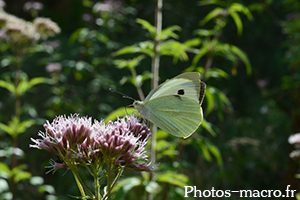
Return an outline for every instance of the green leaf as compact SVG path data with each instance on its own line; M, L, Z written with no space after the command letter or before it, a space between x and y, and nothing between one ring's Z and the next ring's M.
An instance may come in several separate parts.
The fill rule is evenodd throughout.
M15 94L15 89L16 91L15 87L13 83L1 80L0 81L0 87L4 88L10 91L11 93Z
M106 123L111 120L111 121L115 120L119 117L121 117L132 114L132 113L137 111L136 110L135 108L121 107L117 109L108 115L105 119L105 123Z
M26 131L26 129L33 125L36 122L32 119L28 120L20 123L19 118L18 120L15 116L9 123L8 121L8 125L6 125L2 123L0 123L0 129L4 131L13 137L16 137L17 135Z
M215 5L219 5L223 7L227 6L226 5L226 2L221 0L203 0L199 2L199 5L202 6L206 5L210 5L214 4Z
M197 145L201 148L202 154L204 159L210 162L212 160L212 156L214 156L215 157L217 161L219 166L221 167L223 166L223 162L221 154L218 148L209 141L206 139L202 139L197 141Z
M211 113L213 109L215 104L214 97L213 92L212 94L212 89L210 89L210 86L207 86L205 94L205 98L207 102L207 106L205 110L205 113L209 114L210 113Z
M205 45L206 46L203 46L195 56L193 59L192 63L192 67L194 67L194 69L197 65L200 59L209 52L209 48Z
M12 172L12 177L14 177L14 181L17 183L22 180L28 179L32 177L31 173L24 171L25 168L27 168L27 166L23 164L24 165L20 165L14 168L13 168L11 172Z
M215 35L215 31L213 30L202 29L198 29L194 31L193 32L193 33L201 37L209 37Z
M114 64L118 67L117 68L121 69L125 68L132 69L139 65L140 63L145 57L144 55L139 55L141 56L138 56L132 59L126 60L124 59L114 60Z
M216 136L216 134L214 130L213 131L211 123L207 122L204 118L201 124L201 128L202 127L207 131L213 136Z
M158 194L162 189L162 188L158 183L154 181L150 181L150 183L149 181L145 188L146 191L151 194Z
M169 38L179 39L178 38L180 37L175 33L173 32L176 31L181 31L181 27L179 26L172 26L168 27L162 30L160 34L157 35L157 39L161 40L165 40Z
M157 182L164 182L173 185L178 186L184 188L184 186L189 185L189 180L188 176L171 171L166 172L157 174Z
M218 163L218 164L220 167L223 166L223 162L221 154L218 148L214 145L210 143L206 143L210 152L216 159Z
M3 179L8 179L11 175L11 171L9 167L6 163L0 163L0 177L5 178Z
M131 178L126 178L119 180L115 186L113 187L112 192L115 192L121 189L121 188L123 189L125 193L129 192L131 189L137 186L138 186L142 185L142 181L140 177L129 177Z
M232 17L237 27L237 32L240 37L242 34L243 29L243 25L242 21L240 17L237 13L238 12L234 12L233 11L229 12L229 13L231 17Z
M231 47L231 51L239 57L244 63L246 67L247 73L249 76L252 72L252 69L250 61L248 58L248 57L242 50L237 47L233 45L229 46Z
M136 53L137 45L131 45L133 46L128 46L124 47L113 53L112 52L112 56L117 56L125 54L134 53Z
M220 7L214 9L206 15L203 20L200 21L200 25L202 25L202 26L214 18L219 15L223 15L227 13L227 11L225 9L221 8L218 8Z
M147 29L150 34L153 40L155 38L156 34L156 28L147 21L139 18L135 21L140 24L146 29Z
M253 17L249 9L243 5L239 3L232 3L230 7L228 9L229 14L231 12L240 12L246 15L249 20L252 20L253 18Z
M201 39L199 38L195 38L188 40L183 43L184 45L188 47L192 47L199 46L201 43Z
M112 52L112 56L117 56L132 53L144 53L152 57L154 56L154 45L153 41L145 41L131 46L127 46L113 53Z
M174 58L173 62L174 61L175 63L178 59L186 61L188 60L188 56L186 52L188 49L188 47L182 43L178 42L174 40L169 40L165 42L163 42L161 43L160 54L162 55L173 56Z
M210 79L211 78L228 78L228 74L223 70L218 68L210 68L206 70L206 74L205 75L206 80ZM205 69L202 67L198 67L197 66L196 71L200 72L200 74L204 74L205 73Z
M31 127L34 123L35 125L35 121L33 119L29 119L29 120L24 121L18 124L16 131L18 134L25 132L27 128Z
M14 177L14 181L17 183L23 180L30 179L32 175L31 173L23 171L17 171Z
M69 43L73 45L78 38L79 40L79 37L86 37L88 35L89 31L87 28L80 28L78 29L72 33L71 37L70 35Z
M55 194L55 188L51 185L42 185L38 187L39 192L42 193L46 193L44 192L51 194Z
M50 80L46 78L40 77L36 77L38 78L33 78L30 80L29 81L26 79L21 80L21 81L16 89L16 94L21 96L22 95L28 90L34 86L38 84L45 83L50 83Z
M212 159L212 158L206 145L203 140L199 140L198 143L198 145L201 149L203 158L208 161L210 162Z
M238 13L236 12L240 12L246 15L249 20L252 20L253 17L249 9L241 4L237 3L232 3L228 9L228 12L229 14L233 19L237 27L238 36L239 35L243 34L242 33L243 28L243 24L241 19Z
M0 129L9 134L9 135L13 135L13 129L11 127L4 124L0 122Z

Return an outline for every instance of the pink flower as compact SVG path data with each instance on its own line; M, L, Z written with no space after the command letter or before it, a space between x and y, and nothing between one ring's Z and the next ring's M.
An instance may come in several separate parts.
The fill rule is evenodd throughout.
M51 165L56 166L54 170L64 167L70 167L75 164L76 166L94 164L102 166L103 162L113 164L115 168L125 167L140 171L153 171L153 167L151 162L149 162L145 147L150 138L151 134L149 128L144 124L139 122L139 119L133 116L128 116L119 119L114 122L110 121L106 124L102 121L95 120L93 124L91 118L81 117L77 114L75 114L68 117L64 116L59 116L54 119L52 123L47 122L44 126L45 132L40 131L38 134L42 139L31 139L35 144L29 146L31 147L46 150L57 155L62 159L63 163L56 163L53 161Z

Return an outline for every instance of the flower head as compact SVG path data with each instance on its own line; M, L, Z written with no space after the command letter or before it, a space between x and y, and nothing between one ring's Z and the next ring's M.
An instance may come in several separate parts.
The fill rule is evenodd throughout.
M59 73L61 71L62 67L63 66L59 63L55 62L56 63L51 63L47 64L46 69L47 72L50 73Z
M138 119L133 116L127 116L114 122L110 121L106 124L102 121L95 120L93 124L91 118L84 117L80 117L76 114L69 117L61 116L55 118L52 123L47 122L44 126L46 131L38 134L42 139L31 139L35 144L29 146L36 148L46 150L59 156L65 164L57 166L61 167L76 163L76 165L86 165L91 164L100 166L104 162L109 164L116 168L125 167L140 171L153 171L153 167L151 162L149 162L145 147L151 136L150 130L144 124L140 123Z
M294 134L289 136L288 141L289 143L293 145L300 144L300 133L296 133Z
M46 18L39 17L35 19L33 23L34 23L36 30L39 34L40 34L41 38L46 38L50 36L53 36L59 33L60 33L60 29L58 25L50 19L48 18Z

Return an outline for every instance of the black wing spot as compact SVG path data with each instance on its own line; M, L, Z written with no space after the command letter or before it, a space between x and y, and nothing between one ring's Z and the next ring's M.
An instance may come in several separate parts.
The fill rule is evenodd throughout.
M175 97L179 99L180 100L182 100L180 95L172 95Z
M180 95L184 95L184 93L185 93L183 89L179 89L181 90L178 90L177 94Z

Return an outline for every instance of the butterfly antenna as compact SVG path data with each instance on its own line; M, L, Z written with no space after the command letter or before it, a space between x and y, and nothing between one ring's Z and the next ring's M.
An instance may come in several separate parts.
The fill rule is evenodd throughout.
M127 98L132 100L135 101L137 101L135 99L121 92L115 90L111 88L108 89L112 92L115 92L121 94L123 98Z

